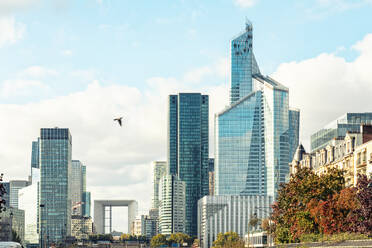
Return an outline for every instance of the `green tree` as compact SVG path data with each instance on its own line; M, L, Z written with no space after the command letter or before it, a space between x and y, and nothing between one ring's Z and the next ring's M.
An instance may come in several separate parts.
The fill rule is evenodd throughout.
M15 230L12 230L12 241L15 242L21 243L21 239L18 234Z
M311 233L319 233L319 224L315 221L314 217L310 212L308 204L312 201L326 201L334 194L339 192L345 187L344 172L337 169L330 169L328 173L318 176L310 168L296 168L298 169L296 174L291 176L291 178L289 182L280 186L278 193L277 201L273 205L273 210L272 219L275 223L275 237L277 241L283 243L298 242L301 235Z
M4 186L2 182L3 180L3 174L0 174L0 213L4 211L5 211L5 206L6 202L4 198L4 195L7 193Z
M220 233L217 235L217 239L213 242L213 247L218 248L244 248L244 241L240 238L238 234L234 232L228 232L224 233Z
M158 247L163 246L168 244L167 240L165 235L159 234L157 235L152 238L150 243L151 247Z
M188 245L192 243L192 239L189 235L182 233L174 233L176 234L171 234L168 240L171 244L173 243L182 245L183 243L187 243Z

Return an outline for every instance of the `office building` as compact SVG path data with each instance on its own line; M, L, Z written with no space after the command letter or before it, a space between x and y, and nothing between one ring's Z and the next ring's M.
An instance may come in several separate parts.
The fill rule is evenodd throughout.
M24 240L26 244L39 244L38 223L38 205L39 201L38 196L38 190L40 178L39 175L40 171L37 167L32 167L32 180L33 184L24 188L20 189L18 194L19 202L19 209L22 209L24 212L24 217L25 231Z
M290 108L289 111L289 145L290 151L289 158L289 162L291 162L298 146L299 144L299 138L300 118L300 110L295 108Z
M223 233L233 231L237 233L241 237L248 233L248 230L251 231L259 229L259 224L256 226L250 226L250 220L253 218L264 219L269 217L270 211L270 205L274 198L270 196L229 196L206 196L198 201L198 237L201 247L206 248L211 247L214 241L216 240L218 233Z
M83 192L83 206L82 204L83 212L83 216L86 217L90 217L91 215L91 192Z
M214 190L215 190L214 186L215 184L214 167L214 158L209 158L208 161L209 167L208 165L209 169L208 171L209 175L209 195L214 195Z
M39 168L39 138L37 141L33 141L32 143L32 147L31 162L31 168Z
M10 207L17 208L18 208L18 194L19 190L30 185L30 182L26 180L12 180L9 182L10 192L9 197Z
M75 237L78 240L87 240L89 239L89 235L92 235L93 233L93 222L91 217L86 217L77 215L73 215L71 218L71 236Z
M208 115L209 111L209 100L207 95L202 95L199 93L180 93L179 95L169 95L168 132L168 166L167 170L168 174L177 175L184 182L186 187L185 232L190 235L197 235L197 202L200 198L209 193L208 159L209 155L209 119Z
M268 76L261 75L252 50L253 28L251 23L247 22L245 31L231 41L231 76L230 105L215 116L215 195L269 195L275 197L280 183L285 182L288 178L289 173L290 151L295 149L298 142L298 128L290 130L290 120L295 127L299 120L295 114L291 115L289 108L289 92L288 88ZM293 144L289 143L291 137Z
M0 213L0 241L12 241L10 240L1 240L2 239L6 239L10 237L12 237L11 234L11 230L14 230L17 234L21 240L21 244L22 243L24 242L25 234L25 215L24 210L19 209L11 207L10 207Z
M372 124L372 113L346 113L340 117L325 126L325 127L311 135L311 152L318 150L327 146L332 140L336 138L344 138L347 132L358 132L361 124Z
M78 160L72 160L71 167L71 176L69 181L70 183L71 191L72 211L72 215L77 215L81 216L82 214L83 202L83 190L85 181L84 178L85 176L83 172L83 167L85 172L86 170L85 166Z
M71 162L72 138L68 128L42 128L40 132L40 145L39 143L40 153L39 161L40 167L40 206L40 236L44 245L53 243L58 244L65 242L66 238L71 235L71 190L70 186L71 170Z
M159 184L161 179L166 173L166 169L167 163L164 161L154 161L152 165L153 169L153 181L152 179L153 186L152 199L152 203L151 208L154 209L158 209L159 207Z
M160 184L161 193L160 195L159 218L159 231L161 234L168 235L179 232L184 233L185 231L185 210L186 198L185 194L186 186L184 182L179 179L177 175L166 175L162 177Z

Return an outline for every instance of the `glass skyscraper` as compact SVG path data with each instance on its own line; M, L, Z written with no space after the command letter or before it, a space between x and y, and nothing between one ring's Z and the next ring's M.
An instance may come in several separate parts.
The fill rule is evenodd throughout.
M289 111L289 137L290 149L289 162L292 162L294 155L299 144L299 140L300 114L300 110L295 108L290 108Z
M252 24L247 21L245 31L231 41L231 75L230 106L215 115L215 191L216 195L266 195L275 196L280 183L285 182L289 173L290 151L295 150L298 143L298 128L292 129L292 125L299 119L290 120L289 101L289 92L287 88L270 77L261 75L252 50ZM292 137L293 144L289 143Z
M68 128L42 128L40 132L40 142L39 151L40 155L39 159L40 167L40 206L40 235L44 244L56 243L57 244L65 241L66 237L70 235L71 219L71 192L69 178L71 178L71 161L72 139Z
M70 182L72 207L72 215L82 215L83 196L83 192L85 180L83 179L85 174L84 172L83 174L83 166L86 171L85 166L78 160L72 160L71 167L71 176L69 182Z
M344 138L347 132L360 132L360 124L372 124L372 113L346 113L340 117L330 123L320 130L311 135L311 153L317 150L325 147L335 138Z
M161 179L165 174L166 176L166 171L167 163L164 161L154 161L153 164L153 184L152 201L151 208L154 209L159 209L159 184Z
M167 170L168 174L178 175L180 179L185 182L186 188L186 215L185 230L188 235L197 235L197 201L205 195L208 195L209 187L208 165L209 147L209 127L208 125L209 119L208 115L209 111L209 100L207 95L202 95L199 93L181 93L178 95L169 95L169 101L168 124L168 166Z
M39 140L35 141L32 142L32 146L31 163L31 167L34 168L39 168Z

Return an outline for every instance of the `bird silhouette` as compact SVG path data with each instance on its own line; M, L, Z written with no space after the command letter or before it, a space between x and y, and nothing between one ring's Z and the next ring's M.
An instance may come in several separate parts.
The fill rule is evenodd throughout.
M114 121L118 121L119 125L122 126L122 118L124 117L117 117L119 118L115 118Z

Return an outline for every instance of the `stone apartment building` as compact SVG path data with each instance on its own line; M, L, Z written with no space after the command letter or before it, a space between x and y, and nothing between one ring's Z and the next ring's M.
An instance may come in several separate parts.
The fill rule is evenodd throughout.
M361 124L359 132L347 132L345 137L334 138L326 147L316 150L311 153L307 153L301 144L297 149L293 160L290 164L290 170L291 174L295 174L298 167L307 167L312 169L318 175L325 173L331 168L336 168L345 170L345 178L346 186L355 186L357 182L357 178L358 174L364 174L371 177L372 171L372 125Z

